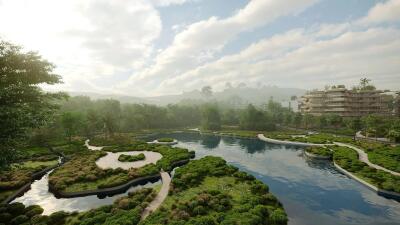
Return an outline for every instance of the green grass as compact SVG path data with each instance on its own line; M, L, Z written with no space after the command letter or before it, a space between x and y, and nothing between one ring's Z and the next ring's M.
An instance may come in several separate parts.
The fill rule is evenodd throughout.
M238 170L237 168L227 165L223 159L216 157L208 156L199 160L195 160L188 164L177 169L171 185L171 190L168 196L159 209L150 215L146 220L141 222L142 225L149 224L247 224L287 224L287 218L282 206L279 202L272 194L268 192L268 187L261 182L257 180L252 176Z
M345 147L341 147L335 146L337 147L333 147L334 151L334 161L340 166L344 169L354 174L358 177L382 189L395 192L400 193L400 177L396 176L384 171L375 169L362 162L358 158L358 153L354 150L350 148Z
M305 150L305 151L314 155L326 157L332 157L333 154L331 150L330 152L330 149L326 147L307 147Z
M143 160L145 159L145 155L142 153L138 154L140 155L128 155L122 154L118 157L118 161L123 162L133 162Z
M174 139L172 138L161 138L157 139L158 142L162 142L169 143L174 142Z
M58 164L58 160L52 160L48 161L27 161L20 163L13 164L14 167L29 169L33 169L45 167L50 167L54 166Z

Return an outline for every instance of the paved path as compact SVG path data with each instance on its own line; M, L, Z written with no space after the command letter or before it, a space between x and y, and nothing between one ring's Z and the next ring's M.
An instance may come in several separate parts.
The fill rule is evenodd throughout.
M351 145L339 142L334 142L334 144L341 146L347 147L352 149L356 151L358 151L357 152L359 156L359 160L367 164L371 167L388 172L396 176L400 176L400 173L390 170L378 165L374 164L369 161L367 153L366 153L361 149Z
M264 134L259 134L257 135L259 139L264 141L267 142L277 144L290 145L303 146L307 147L308 146L321 146L330 145L328 144L320 144L308 143L300 142L290 141L278 140L265 137Z
M100 147L94 146L89 145L89 141L91 140L87 139L85 142L85 146L90 150L100 150L104 147Z
M161 173L162 181L162 185L161 189L153 201L147 206L142 213L141 218L143 220L149 215L153 212L160 206L167 196L169 191L171 180L171 179L170 175L166 172L162 171Z
M396 176L400 176L400 173L390 170L378 165L374 164L369 161L367 153L366 153L361 149L351 145L339 142L334 142L335 145L347 147L357 151L359 158L359 160L376 169L382 170L392 174ZM301 146L313 146L308 143L296 142L285 141L277 140L265 137L263 134L258 134L258 138L261 140L272 143L281 144L289 144ZM332 145L330 144L324 144L320 145L316 145L319 146L323 146Z

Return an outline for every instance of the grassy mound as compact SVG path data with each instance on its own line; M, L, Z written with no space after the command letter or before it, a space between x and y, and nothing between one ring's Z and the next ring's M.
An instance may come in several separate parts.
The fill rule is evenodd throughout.
M172 138L160 138L156 140L159 142L171 143L174 142L174 139Z
M133 162L143 160L145 159L145 155L142 153L138 154L140 155L128 155L122 154L118 157L118 161L123 162Z
M97 159L106 155L106 153L102 151L89 151L78 155L77 155L63 165L52 172L49 177L49 183L53 186L55 190L67 192L74 192L88 190L93 190L97 189L117 186L125 183L135 178L151 175L158 174L159 170L153 163L140 168L132 168L128 170L119 169L106 169L104 170L98 167L95 163Z
M333 147L334 151L334 155L333 156L334 162L344 169L351 172L358 177L380 188L388 191L392 191L400 193L400 177L396 176L384 171L375 169L362 162L358 158L358 153L354 150L350 148L344 147Z
M331 150L330 152L330 149L326 147L308 147L304 150L308 153L319 156L326 157L332 157L333 154Z
M273 195L269 193L267 186L246 173L239 171L235 167L227 165L225 160L218 157L207 156L199 160L195 160L184 166L177 169L174 177L172 181L172 186L169 195L160 208L149 216L142 224L287 224L287 217L280 203Z
M0 224L10 224L14 225L21 224L61 225L96 224L119 224L134 225L139 223L141 214L144 208L153 200L156 195L154 189L144 188L134 192L128 193L128 196L117 199L113 204L97 208L86 212L78 213L77 212L71 213L60 211L54 213L49 216L42 216L43 209L39 206L35 205L27 207L20 203L14 203L6 205L0 205Z

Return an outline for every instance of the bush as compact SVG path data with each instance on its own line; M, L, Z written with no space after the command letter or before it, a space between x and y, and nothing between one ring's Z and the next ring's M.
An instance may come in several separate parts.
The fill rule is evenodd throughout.
M165 142L169 143L174 142L174 139L172 138L160 138L156 140L159 142Z
M125 162L133 162L143 160L145 159L145 155L142 153L138 154L140 155L128 155L122 154L118 157L118 161Z

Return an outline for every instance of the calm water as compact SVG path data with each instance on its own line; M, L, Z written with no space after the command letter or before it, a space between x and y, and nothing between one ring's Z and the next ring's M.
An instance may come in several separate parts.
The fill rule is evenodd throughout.
M106 205L112 204L118 197L126 196L128 192L131 192L140 189L144 187L152 187L158 184L161 184L161 181L153 183L148 183L144 185L138 185L129 189L124 193L116 195L110 197L100 198L94 195L90 196L73 198L63 198L57 199L53 194L48 191L48 175L50 172L38 180L31 184L31 189L22 196L14 200L13 202L19 202L23 203L28 206L31 205L40 205L44 210L43 214L48 215L54 212L63 210L67 212L80 211L84 211Z
M257 140L242 139L185 133L177 133L166 135L157 136L153 138L166 137L176 138L180 143L176 146L187 148L196 151L196 157L200 158L207 155L221 156L230 163L252 174L269 186L272 193L282 202L289 217L289 224L296 225L335 225L348 224L379 225L400 224L400 203L379 196L362 185L338 172L331 163L322 161L318 162L308 160L302 156L302 149L288 146L274 145Z

